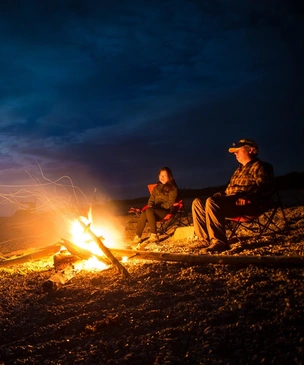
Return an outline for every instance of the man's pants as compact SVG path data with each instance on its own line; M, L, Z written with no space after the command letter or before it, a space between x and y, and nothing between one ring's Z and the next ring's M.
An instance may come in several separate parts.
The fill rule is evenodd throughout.
M210 197L196 198L192 204L192 214L195 234L201 239L208 241L215 239L227 243L227 240L225 226L225 218L231 218L236 217L242 214L252 215L259 214L257 208L252 204L241 206L236 205L235 203L238 198L237 196L220 196L218 197Z

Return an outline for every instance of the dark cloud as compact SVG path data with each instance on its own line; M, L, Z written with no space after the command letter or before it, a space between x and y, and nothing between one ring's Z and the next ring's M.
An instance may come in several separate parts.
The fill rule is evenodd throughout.
M245 136L259 141L261 157L273 163L277 175L303 169L303 154L300 148L303 136L303 7L299 1L195 1L177 0L145 2L139 1L72 1L11 1L0 5L1 76L0 93L0 107L1 179L4 184L27 181L26 170L39 174L38 162L49 179L56 179L62 175L68 175L84 189L90 191L97 186L112 197L135 197L146 193L146 183L156 180L159 167L166 165L171 166L179 186L186 188L196 188L225 183L236 166L236 160L227 151L231 142Z

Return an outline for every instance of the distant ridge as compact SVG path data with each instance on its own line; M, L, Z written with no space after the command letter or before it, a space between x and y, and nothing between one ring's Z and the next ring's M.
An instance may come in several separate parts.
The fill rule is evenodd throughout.
M279 190L292 189L299 189L304 188L304 172L292 172L282 176L276 177L276 183L277 187Z

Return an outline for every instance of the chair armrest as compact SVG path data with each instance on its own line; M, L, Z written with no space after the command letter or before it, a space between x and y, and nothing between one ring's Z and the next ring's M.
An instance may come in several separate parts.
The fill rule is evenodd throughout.
M131 207L128 212L128 213L132 214L136 214L141 213L142 210L138 208Z
M150 206L146 205L141 209L142 212L146 210L146 209Z

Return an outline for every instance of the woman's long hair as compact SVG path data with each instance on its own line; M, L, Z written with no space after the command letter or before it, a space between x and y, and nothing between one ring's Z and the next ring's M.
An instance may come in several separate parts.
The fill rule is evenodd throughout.
M177 185L173 177L173 174L170 168L168 167L163 167L159 170L158 175L159 176L162 171L166 171L168 176L169 181L162 186L162 192L165 194L163 195L168 195L170 191L175 190L173 189L177 188Z

